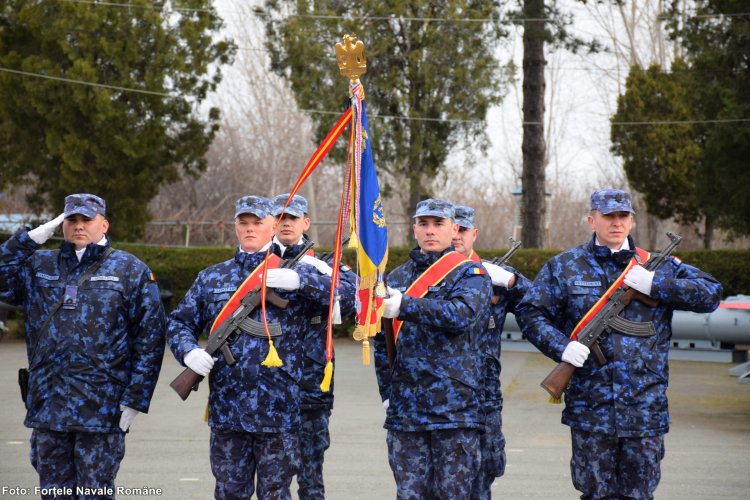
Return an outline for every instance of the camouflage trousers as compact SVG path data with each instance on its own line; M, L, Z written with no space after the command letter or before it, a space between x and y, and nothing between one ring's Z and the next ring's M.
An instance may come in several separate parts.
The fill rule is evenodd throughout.
M319 409L317 410L300 410L301 426L299 434L299 444L301 459L300 469L297 477L299 500L321 500L325 498L323 478L323 468L324 454L330 445L329 422L331 409Z
M291 499L290 487L292 478L297 472L299 465L298 437L296 433L252 433L211 429L210 446L210 459L212 472L216 480L215 495L216 500L249 499L255 492L255 477L257 474L257 499Z
M571 429L572 445L571 473L574 487L582 493L581 499L651 499L661 477L660 463L665 453L663 436L620 438L616 436Z
M390 466L393 472L397 488L397 499L435 499L442 498L454 500L470 498L472 486L480 466L480 451L479 447L480 431L476 429L448 429L440 430L412 432L388 431L387 442Z
M43 499L103 499L114 498L115 479L125 452L125 434L118 431L110 433L61 432L42 429L33 429L30 441L31 448L30 455L31 463L39 475L41 490L62 489L72 491L72 495L42 494ZM86 488L90 494L79 494L78 488ZM113 494L109 495L101 493L110 489Z
M473 486L472 499L477 500L491 499L491 494L490 488L496 478L504 474L506 462L505 445L505 440L502 430L502 404L485 406L485 418L486 432L480 435L481 463L480 469Z

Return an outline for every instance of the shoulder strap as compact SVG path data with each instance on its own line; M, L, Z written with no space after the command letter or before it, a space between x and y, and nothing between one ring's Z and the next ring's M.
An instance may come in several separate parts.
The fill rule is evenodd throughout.
M455 251L451 251L441 257L421 274L408 288L403 294L415 298L421 298L426 295L430 287L438 284L450 273L463 263L471 259ZM394 336L397 340L403 321L393 318L393 328Z
M83 274L77 279L77 286L80 286L97 271L106 259L112 252L113 248L110 246L105 251L102 257L97 261ZM50 322L63 303L65 297L63 293L63 296L51 309L49 314L40 328L37 333L37 337L32 350L32 356L36 349L40 337L46 330Z

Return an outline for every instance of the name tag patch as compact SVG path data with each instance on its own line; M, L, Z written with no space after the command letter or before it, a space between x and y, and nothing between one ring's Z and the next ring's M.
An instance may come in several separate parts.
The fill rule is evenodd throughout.
M575 287L576 286L591 287L597 287L602 286L602 285L601 281L582 281L578 280L574 282Z
M320 316L315 316L311 318L310 324L313 325L321 324L322 320L322 317Z
M233 287L226 287L224 288L219 288L211 290L211 293L217 294L229 292L233 292L237 289Z
M118 282L120 281L119 277L115 276L94 276L89 279L89 281L93 282L100 281L105 281Z
M49 275L41 272L37 272L35 276L43 279L52 281L59 280L59 275Z

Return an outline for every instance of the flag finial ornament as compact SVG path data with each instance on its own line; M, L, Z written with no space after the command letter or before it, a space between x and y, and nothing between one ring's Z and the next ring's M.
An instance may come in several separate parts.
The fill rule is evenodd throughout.
M367 69L364 45L362 41L358 40L356 34L343 35L343 43L340 42L335 45L335 50L338 64L341 74L347 77L353 82L357 81L362 74L366 73Z

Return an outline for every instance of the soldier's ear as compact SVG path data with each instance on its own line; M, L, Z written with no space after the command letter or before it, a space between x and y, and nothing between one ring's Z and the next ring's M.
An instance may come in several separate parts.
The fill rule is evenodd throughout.
M108 231L109 225L109 221L106 219L105 218L102 222L103 233L106 234Z

